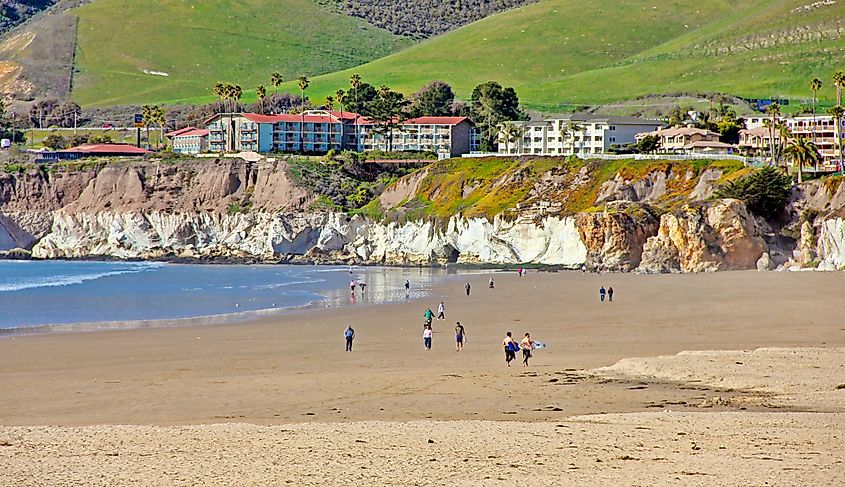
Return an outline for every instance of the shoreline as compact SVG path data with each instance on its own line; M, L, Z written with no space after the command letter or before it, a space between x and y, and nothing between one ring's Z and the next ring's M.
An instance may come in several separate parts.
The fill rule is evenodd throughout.
M369 303L357 290L359 302L354 299L350 302L340 297L349 289L343 286L324 290L317 292L323 298L299 305L177 318L168 318L60 323L29 325L4 328L0 328L0 340L31 335L84 333L142 329L155 329L181 327L201 327L245 324L267 320L291 314L297 314L329 309L341 309L349 307L370 307L403 302L411 302L426 298L450 281L463 276L468 277L500 272L496 270L483 270L459 269L453 273L444 268L421 267L420 270L425 269L444 272L433 285L415 289L412 294L383 301ZM195 265L191 263L153 261L149 260L113 260L61 259L61 261L78 262L112 262L157 263L176 265ZM417 269L417 267L374 266L354 266L368 269L405 270ZM315 264L310 267L325 267L324 271L346 272L340 266ZM246 264L216 263L222 265L277 265L275 264ZM40 260L47 263L53 259ZM371 294L378 289L370 289Z

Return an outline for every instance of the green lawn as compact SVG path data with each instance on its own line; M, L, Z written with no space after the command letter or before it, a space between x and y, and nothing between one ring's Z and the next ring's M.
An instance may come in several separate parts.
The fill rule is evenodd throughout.
M838 33L840 19L845 18L845 1L805 10L799 8L810 3L803 0L751 0L739 3L719 0L674 0L659 2L652 0L543 0L519 9L499 14L361 66L312 79L311 98L318 100L347 84L348 77L355 72L374 85L385 83L409 94L431 79L441 79L453 85L460 98L468 98L474 85L491 79L516 88L525 106L549 111L570 108L575 104L592 104L623 100L646 94L715 91L750 97L779 96L809 100L809 80L816 75L826 82L820 96L829 102L834 92L829 78L835 69L845 69L845 38Z
M73 98L83 105L90 106L166 102L185 98L211 95L211 85L218 80L238 83L247 91L262 83L269 86L270 72L279 71L288 81L304 73L312 76L355 66L389 54L409 45L410 41L374 27L361 20L323 10L310 0L159 0L154 2L135 0L97 0L72 11L79 17ZM168 78L144 74L144 69L167 72Z
M82 128L75 130L71 128L57 128L49 130L28 130L25 132L26 140L26 146L37 148L43 147L43 141L48 135L55 134L59 135L69 140L75 133L101 136L102 135L109 135L114 143L126 143L135 145L136 141L136 129L127 130L105 129L88 129ZM154 145L158 143L160 133L158 129L150 129L149 134L150 144ZM142 127L141 132L141 137L142 145L146 143L147 139L146 131Z

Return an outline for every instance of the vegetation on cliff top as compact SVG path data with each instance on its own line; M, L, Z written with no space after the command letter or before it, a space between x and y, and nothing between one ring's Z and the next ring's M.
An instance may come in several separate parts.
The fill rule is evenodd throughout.
M486 158L458 158L435 162L427 167L413 194L392 208L382 208L378 198L361 208L360 213L376 218L385 217L391 220L408 220L432 218L442 220L459 213L467 217L490 217L515 211L538 210L567 215L583 211L602 211L603 204L599 197L603 191L610 191L607 185L654 184L646 181L660 173L664 175L665 187L651 203L664 209L670 209L687 201L698 182L700 174L707 169L718 169L724 182L744 172L742 163L735 161L653 161L623 160L611 161L595 160L585 161L575 158L490 157Z

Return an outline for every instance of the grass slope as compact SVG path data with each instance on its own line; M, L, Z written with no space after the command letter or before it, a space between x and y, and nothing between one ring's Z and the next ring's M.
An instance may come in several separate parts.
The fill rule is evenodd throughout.
M348 77L355 71L374 84L386 83L409 94L430 79L442 79L452 84L460 97L467 98L476 84L493 79L516 88L524 103L532 108L554 110L567 103L582 104L605 103L655 93L672 93L684 91L719 91L747 97L778 96L809 99L808 81L816 75L826 81L820 96L830 101L834 93L829 79L834 69L845 68L845 1L825 5L804 0L750 0L742 2L719 0L667 0L543 0L533 4L488 18L365 65L313 79L311 94L316 100L347 84Z
M240 83L245 90L254 89L260 82L269 85L270 72L279 71L288 81L301 74L314 75L331 72L370 61L407 46L410 41L376 28L359 19L329 12L309 0L162 0L153 2L134 0L98 0L74 10L79 19L73 97L82 105L99 106L122 104L167 102L211 93L211 85L218 80ZM143 74L143 69L168 72L169 78Z

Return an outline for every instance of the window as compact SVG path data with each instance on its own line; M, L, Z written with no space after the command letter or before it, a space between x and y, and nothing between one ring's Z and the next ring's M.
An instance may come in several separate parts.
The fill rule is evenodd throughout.
M611 131L615 131L616 129L616 127L611 125L610 127L609 125L609 130Z
M609 137L609 141L611 142L615 142L616 140L616 138L614 137Z

